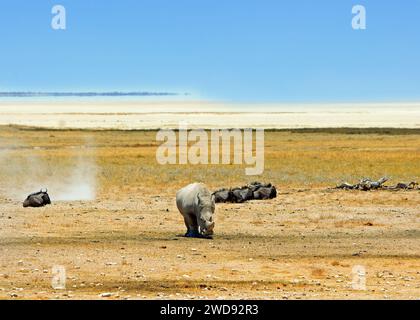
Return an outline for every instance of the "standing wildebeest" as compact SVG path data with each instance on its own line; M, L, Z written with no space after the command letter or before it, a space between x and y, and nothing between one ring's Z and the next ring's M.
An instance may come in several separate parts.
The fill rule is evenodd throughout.
M179 190L176 195L176 201L177 207L184 218L184 221L187 228L186 237L199 237L210 238L213 234L213 229L215 224L213 220L213 216L215 209L215 203L214 196L209 191L205 185L201 183L193 183Z
M31 194L25 199L23 203L23 207L41 207L51 203L47 190L43 191L42 189L38 192L36 192Z

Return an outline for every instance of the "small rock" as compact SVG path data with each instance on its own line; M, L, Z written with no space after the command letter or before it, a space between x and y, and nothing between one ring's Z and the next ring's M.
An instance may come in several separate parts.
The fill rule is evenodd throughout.
M100 297L111 297L112 295L112 293L107 292L106 293L102 293L101 292Z

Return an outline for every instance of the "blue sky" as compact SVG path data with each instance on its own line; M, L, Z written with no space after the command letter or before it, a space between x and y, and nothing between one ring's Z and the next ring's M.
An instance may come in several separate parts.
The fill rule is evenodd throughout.
M52 1L2 0L0 4L0 91L105 91L109 90L191 92L194 98L244 102L333 102L372 101L420 101L420 0L393 1L373 0L296 0L292 1L270 0L136 0L62 0ZM56 4L64 5L67 11L67 29L58 31L51 28L51 7ZM367 29L355 31L351 27L352 5L363 4L367 11Z

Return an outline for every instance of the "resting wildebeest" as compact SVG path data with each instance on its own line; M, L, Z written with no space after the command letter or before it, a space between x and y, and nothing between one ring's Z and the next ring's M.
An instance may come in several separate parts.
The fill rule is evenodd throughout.
M232 202L233 200L233 195L231 190L223 188L223 189L218 190L215 192L213 194L215 198L215 202L217 203L226 202Z
M253 199L256 200L265 200L269 199L276 198L277 194L276 188L274 186L270 186L268 187L262 187L253 192Z
M246 186L244 187L236 188L232 189L233 198L235 202L240 203L253 199L253 191L249 188Z
M258 182L252 182L252 183L248 185L248 187L253 193L253 199L256 200L265 200L269 199L276 198L277 194L277 191L275 187L270 183L265 184Z
M46 189L43 192L42 188L39 192L31 193L31 194L27 196L23 203L23 207L41 207L51 203L49 196Z
M186 237L197 237L210 238L213 234L214 223L213 216L215 209L215 203L214 196L209 191L205 185L201 183L193 183L179 190L176 194L176 201L177 207L181 214L183 215L185 224L187 228Z

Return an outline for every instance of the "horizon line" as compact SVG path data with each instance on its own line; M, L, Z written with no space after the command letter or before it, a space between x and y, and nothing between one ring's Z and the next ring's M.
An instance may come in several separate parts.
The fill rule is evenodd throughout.
M127 91L129 92L121 91L98 91L100 92L92 91L69 92L59 91L45 91L47 92L39 91L0 91L0 97L17 97L15 98L23 97L21 98L30 97L84 97L107 96L115 97L122 96L178 96L182 95L186 96L190 94L188 93L164 92L135 91Z

